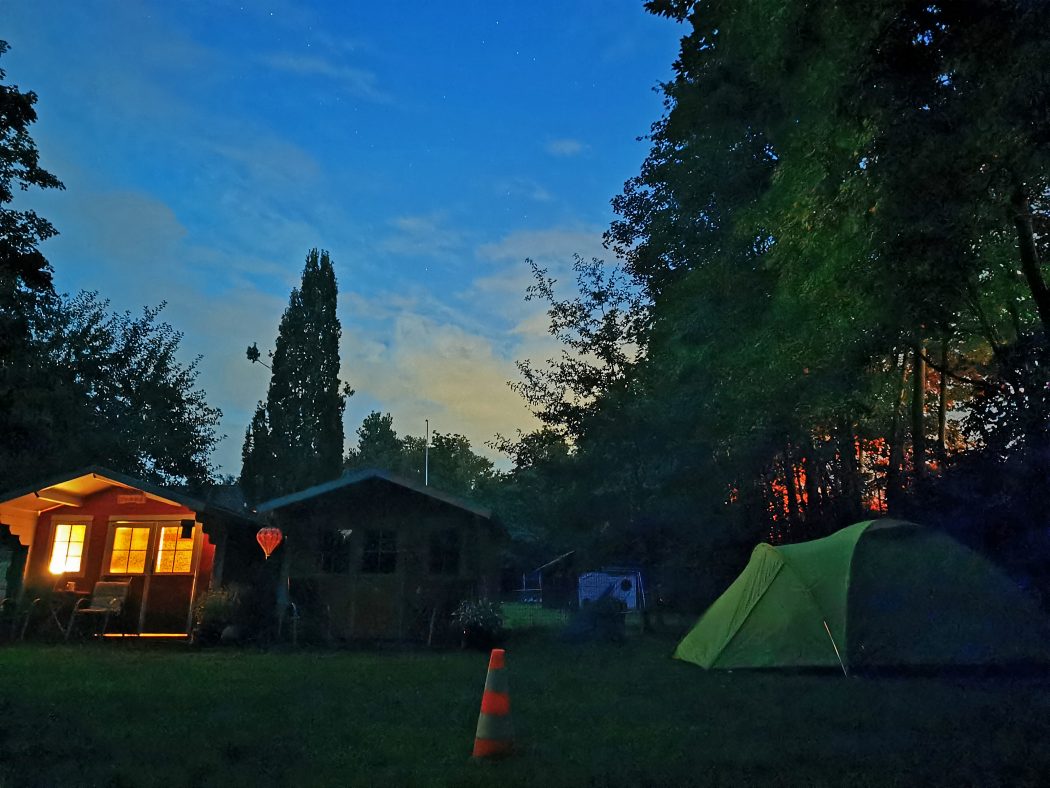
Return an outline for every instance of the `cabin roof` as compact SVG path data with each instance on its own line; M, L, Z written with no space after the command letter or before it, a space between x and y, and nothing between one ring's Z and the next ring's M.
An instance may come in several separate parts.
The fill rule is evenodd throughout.
M301 491L260 503L254 510L260 514L274 511L298 504L346 488L373 480L378 480L410 490L416 493L468 512L484 519L492 519L491 510L477 505L464 499L379 468L370 468L347 472L340 477L331 481L316 485Z
M179 505L198 513L207 512L220 513L244 520L254 519L249 511L239 511L177 489L165 487L125 475L97 465L93 465L52 477L27 487L0 493L0 506L37 514L63 506L80 506L85 498L107 489L122 488L142 492L149 498L173 505Z

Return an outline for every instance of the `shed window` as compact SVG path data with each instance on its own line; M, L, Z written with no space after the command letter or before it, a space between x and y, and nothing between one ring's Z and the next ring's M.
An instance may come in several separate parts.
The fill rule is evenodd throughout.
M321 539L321 549L320 564L322 572L337 574L348 574L350 570L350 540L352 533L352 529L337 529L323 532Z
M163 526L161 530L157 554L156 573L192 573L192 562L194 541L192 527L188 537L183 537L183 526Z
M387 574L396 572L397 560L397 532L392 530L370 530L365 533L364 549L362 559L362 573Z
M49 569L52 574L70 573L79 573L81 569L87 528L86 524L56 524Z
M453 575L458 574L460 558L460 534L455 528L432 532L430 536L429 552L430 556L430 570L431 574Z
M109 571L112 574L143 574L146 569L146 560L149 544L151 528L148 524L144 526L119 526L114 529Z

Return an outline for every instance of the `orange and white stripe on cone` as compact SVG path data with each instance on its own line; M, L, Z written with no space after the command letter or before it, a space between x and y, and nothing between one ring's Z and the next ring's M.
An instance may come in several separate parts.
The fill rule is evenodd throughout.
M513 728L510 715L509 685L505 667L505 651L501 649L493 649L490 655L488 670L478 723L473 754L473 758L483 758L496 757L509 754L513 746Z

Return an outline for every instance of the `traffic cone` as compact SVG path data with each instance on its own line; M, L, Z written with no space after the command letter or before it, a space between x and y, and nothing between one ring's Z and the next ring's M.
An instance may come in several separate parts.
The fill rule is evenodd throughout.
M513 727L510 716L509 684L507 679L505 667L505 650L494 648L491 652L472 758L492 758L510 754L513 747Z

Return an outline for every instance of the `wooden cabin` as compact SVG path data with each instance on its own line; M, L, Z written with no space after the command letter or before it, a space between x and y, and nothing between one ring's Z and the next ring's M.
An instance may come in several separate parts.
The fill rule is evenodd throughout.
M99 467L91 467L0 495L0 527L8 570L0 580L4 585L3 597L41 595L54 591L70 595L89 594L100 580L130 580L129 598L121 621L112 625L133 634L185 636L191 632L193 604L200 594L221 582L225 543L232 532L244 542L244 534L253 535L259 526L250 516L174 490L160 487Z
M333 639L411 639L431 642L449 636L449 615L461 599L497 597L499 572L497 545L501 535L488 510L456 497L382 470L364 470L345 474L341 478L259 505L255 510L283 531L282 568L290 600L321 625Z

